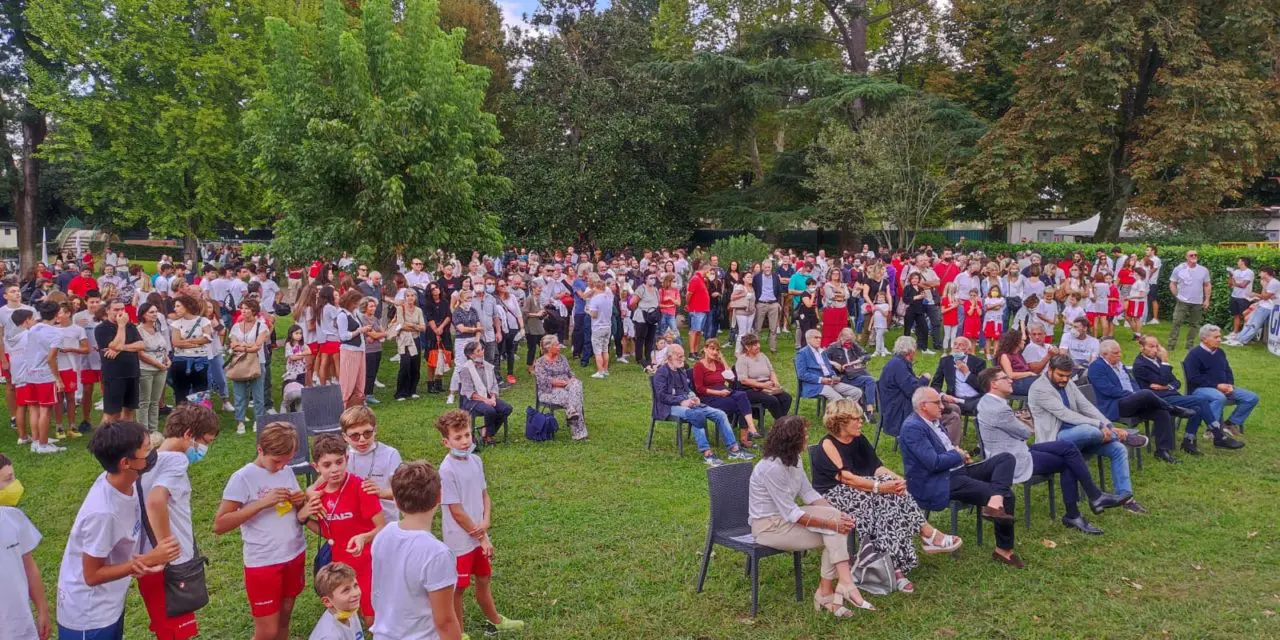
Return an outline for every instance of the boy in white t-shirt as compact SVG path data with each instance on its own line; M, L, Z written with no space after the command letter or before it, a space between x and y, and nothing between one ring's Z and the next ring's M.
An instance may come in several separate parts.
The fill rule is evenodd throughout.
M342 434L348 445L347 462L348 471L364 479L362 489L366 492L378 495L386 522L395 522L399 517L391 491L390 480L395 471L402 463L401 455L397 449L383 442L378 442L376 434L377 422L376 417L370 408L364 405L356 405L345 410L338 419Z
M318 499L308 501L289 465L299 445L295 427L285 422L276 422L268 425L259 432L256 459L235 472L226 485L214 523L214 534L221 535L237 528L241 529L246 594L254 621L254 640L286 640L289 636L289 624L296 598L303 591L306 549L303 524L311 519L318 508Z
M454 588L458 577L453 553L431 533L433 519L441 497L441 480L435 469L426 461L415 461L402 465L394 474L391 481L393 495L401 516L398 522L389 523L374 540L372 547L373 563L373 605L377 615L371 630L376 637L403 640L461 640L461 621L457 618L454 601Z
M76 411L76 398L79 381L79 370L83 359L90 351L87 335L84 328L72 323L73 311L69 303L61 303L54 325L59 329L60 339L58 344L57 363L62 389L58 395L54 410L53 422L59 438L81 438L80 432L72 426Z
M309 640L363 640L365 636L358 612L360 608L362 592L357 580L355 570L342 562L332 562L319 569L314 579L314 586L326 611L320 618L309 637Z
M28 422L34 441L31 445L33 453L55 453L66 450L50 443L50 428L53 408L62 389L62 383L57 370L57 352L61 338L60 329L53 325L59 313L59 304L47 301L37 303L38 322L32 325L22 334L25 341L23 381L24 385L20 388L26 392L17 396L18 405L27 406Z
M16 284L5 284L3 288L4 305L0 305L0 354L0 376L9 379L5 389L6 407L17 407L16 390L12 369L15 364L12 351L17 345L18 340L25 331L20 322L15 322L14 315L19 309L34 313L34 309L21 303L21 288ZM18 429L20 438L25 431L25 415L21 412L15 412L10 418L11 426Z
M94 330L100 322L96 317L102 305L101 293L96 289L91 289L86 293L84 310L73 314L72 323L80 327L85 331L90 350L81 360L79 381L81 389L80 399L81 421L78 426L78 431L87 432L92 428L89 419L94 403L94 388L101 380L101 355L94 334Z
M104 469L90 488L74 521L62 559L58 580L56 614L59 638L114 639L123 637L125 603L131 578L160 572L166 563L177 560L179 545L173 536L159 540L157 548L145 554L137 555L142 528L140 503L134 489L140 475L156 463L147 429L138 423L121 421L106 424L95 431L87 447Z
M463 595L474 575L476 599L487 620L486 635L523 629L523 621L508 619L498 613L491 591L491 560L494 549L488 535L491 518L491 505L481 459L472 453L475 449L468 414L460 410L450 410L437 418L436 427L442 435L442 443L449 451L440 465L442 517L442 532L445 543L457 558L458 579L454 599L457 616L460 621L464 619Z
M40 572L33 558L32 553L41 540L41 535L21 510L11 506L0 506L0 570L7 578L0 582L0 629L6 637L19 638L48 638L51 631L50 613ZM32 617L31 604L35 606L36 614Z
M27 331L35 322L34 311L29 309L18 309L10 315L9 320L18 336L11 342L5 337L6 347L5 359L10 360L10 366L6 372L9 382L8 387L14 391L13 412L15 419L10 423L17 428L17 446L31 445L34 451L35 444L34 435L34 424L28 432L28 415L34 416L34 411L29 409L25 401L26 393L26 367Z

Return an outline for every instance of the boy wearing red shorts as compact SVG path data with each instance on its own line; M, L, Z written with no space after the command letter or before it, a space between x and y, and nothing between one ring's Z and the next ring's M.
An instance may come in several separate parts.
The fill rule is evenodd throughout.
M372 569L371 542L386 523L378 493L365 490L363 479L347 471L347 443L335 433L316 437L312 446L312 462L319 479L308 491L309 500L318 500L321 507L314 522L308 524L309 528L324 537L330 545L333 562L341 562L353 568L362 593L360 600L360 610L365 626L372 626L374 611L372 604Z
M299 445L294 426L276 421L259 432L257 458L234 473L227 483L214 523L214 534L221 535L239 527L243 543L245 588L254 622L253 640L288 640L289 624L296 598L304 588L305 550L303 523L309 521L318 505L315 501L308 501L289 465Z
M103 303L100 293L97 289L92 289L87 292L85 299L85 308L72 316L72 323L84 329L89 346L89 352L81 358L80 375L81 396L80 400L81 420L78 426L79 431L86 432L92 428L89 419L94 402L94 387L101 382L101 372L102 364L100 351L96 342L94 330L100 322L99 313Z
M34 441L31 446L34 453L44 454L61 452L66 449L50 444L50 427L52 412L58 395L63 389L63 384L58 372L57 353L61 338L60 329L53 325L59 313L59 304L47 301L38 303L36 312L41 321L29 327L22 338L25 342L23 377L24 384L16 396L19 405L27 407L28 422Z
M24 310L34 316L34 309L21 303L21 290L17 284L3 286L3 295L6 304L0 307L0 359L0 373L10 382L5 386L6 406L14 408L19 407L16 397L16 391L18 384L13 373L14 361L13 351L18 347L18 341L25 331L21 322L15 322L14 316L17 311ZM24 444L26 427L24 411L13 409L11 419L11 426L19 431L19 444Z
M508 619L498 613L491 591L491 560L494 549L487 532L490 525L491 505L481 459L473 454L475 447L472 437L470 418L465 411L455 409L443 413L436 421L436 426L442 436L442 443L449 451L440 465L443 541L456 556L458 580L454 600L458 620L463 621L463 595L474 575L476 600L487 620L486 636L502 631L521 630L524 626L524 621Z
M57 361L59 376L63 386L55 405L53 421L59 438L81 438L80 432L71 426L76 412L76 393L79 383L79 370L82 360L90 351L87 335L85 329L72 323L73 311L69 303L61 303L55 322L60 334L60 340L57 347Z

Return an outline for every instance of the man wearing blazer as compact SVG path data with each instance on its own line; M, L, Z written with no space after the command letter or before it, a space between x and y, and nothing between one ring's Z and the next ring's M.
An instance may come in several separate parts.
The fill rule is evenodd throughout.
M1112 339L1105 339L1100 346L1100 356L1088 366L1088 378L1094 389L1097 408L1110 420L1114 421L1125 418L1152 421L1152 431L1156 444L1156 458L1171 464L1176 464L1180 462L1172 453L1175 443L1171 411L1176 411L1177 415L1192 414L1192 410L1172 407L1150 390L1141 388L1122 362L1122 352L1119 343Z
M972 354L972 343L965 337L956 337L953 342L951 355L941 358L930 384L935 390L944 391L943 400L948 405L946 413L955 413L955 419L960 421L960 415L976 415L977 405L982 396L979 390L978 376L988 366L984 359Z
M1198 450L1196 438L1201 423L1205 423L1213 436L1215 448L1238 449L1244 447L1244 443L1234 439L1223 430L1218 416L1213 414L1212 405L1205 397L1180 394L1181 385L1167 360L1168 354L1156 336L1144 336L1141 341L1141 352L1135 359L1132 366L1132 374L1141 388L1150 390L1169 404L1194 410L1195 414L1188 418L1180 449L1184 452L1194 456L1204 455Z
M1019 568L1025 567L1022 561L1013 551L1014 539L1013 515L1015 503L1011 487L1017 461L1012 454L1005 452L993 455L976 464L971 464L970 455L950 442L939 421L942 415L942 396L935 390L924 385L913 393L911 399L913 411L903 423L899 438L908 492L922 509L929 511L942 511L954 500L980 507L982 516L993 522L996 536L996 549L991 557L995 560Z
M768 340L771 353L776 353L777 335L782 327L779 323L781 310L781 303L787 290L783 285L779 275L774 272L772 260L766 260L761 263L761 272L753 275L752 280L752 286L756 302L756 311L754 325L754 331L758 337L767 323L769 330Z
M821 331L811 329L805 333L806 347L796 352L795 365L797 377L800 383L800 398L811 398L822 396L831 401L847 398L858 402L862 396L862 391L858 387L842 382L839 373L821 348Z

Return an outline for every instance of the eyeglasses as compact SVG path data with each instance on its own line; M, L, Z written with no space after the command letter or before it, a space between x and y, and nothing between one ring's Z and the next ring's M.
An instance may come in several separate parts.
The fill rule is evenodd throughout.
M922 403L923 404L936 404L940 406L944 403L941 401L943 400L940 399L936 400L927 400Z
M369 429L367 430L347 433L346 437L354 441L358 441L371 440L374 436L377 430L373 429Z

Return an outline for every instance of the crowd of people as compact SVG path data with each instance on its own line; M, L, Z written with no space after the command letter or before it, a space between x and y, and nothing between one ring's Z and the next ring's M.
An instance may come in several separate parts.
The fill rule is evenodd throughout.
M477 600L493 633L523 625L498 614L490 590L489 500L470 425L478 417L489 444L514 410L501 395L526 376L541 404L564 409L574 441L587 438L585 388L572 363L604 381L618 364L642 366L650 376L653 418L687 420L706 464L723 465L707 435L709 421L730 460L759 460L749 485L750 521L756 541L781 549L823 548L822 579L814 605L842 618L870 606L855 586L846 538L854 529L892 561L894 589L911 593L917 536L925 553L952 552L964 542L931 527L924 516L957 501L974 505L996 527L995 561L1022 568L1014 547L1012 486L1038 475L1061 474L1066 527L1101 535L1079 510L1082 490L1094 515L1111 508L1145 512L1135 498L1127 450L1149 444L1136 425L1149 422L1157 460L1177 465L1176 450L1195 457L1202 426L1219 449L1239 449L1245 422L1260 399L1237 383L1222 344L1244 344L1265 328L1280 286L1267 266L1258 293L1246 259L1230 274L1237 331L1229 335L1202 320L1213 285L1193 250L1167 280L1176 301L1168 346L1141 330L1159 321L1155 294L1163 264L1154 246L1143 255L1043 256L1033 251L993 256L927 248L912 254L864 248L838 255L777 250L755 264L726 264L703 251L583 252L510 250L498 256L410 256L390 278L352 259L278 268L275 259L221 250L199 268L169 259L151 275L113 251L97 276L92 253L4 284L0 323L6 393L19 443L40 454L64 452L58 441L83 437L104 469L78 514L59 575L59 636L119 638L129 578L137 578L156 637L193 637L196 610L175 613L169 581L201 558L191 530L189 465L202 459L219 432L216 409L233 414L238 435L246 433L250 407L255 418L297 409L304 386L336 384L345 406L340 434L299 442L292 426L274 422L257 433L259 456L229 478L215 521L216 534L240 529L255 638L287 638L292 607L304 584L306 531L327 541L312 567L326 613L312 638L355 638L363 627L396 638L460 637L462 594L474 577ZM414 403L424 391L458 407L436 420L448 454L439 466L402 462L394 448L376 441L375 391L384 358L397 365L393 400ZM30 553L40 537L12 500L0 515L15 525L14 559L36 610L30 627L48 633L49 612ZM799 460L808 441L808 420L787 414L803 399L818 399L826 432L807 477ZM862 428L875 414L902 451L902 475L884 465ZM774 366L780 334L795 332L796 395L783 388ZM309 449L317 483L301 488L289 463L301 446ZM1083 460L1090 455L1109 459L1113 492L1094 482ZM1127 323L1142 352L1126 367L1115 329ZM945 352L933 374L915 372L916 353ZM1183 327L1189 335L1180 378L1169 361ZM978 448L962 446L966 418L977 418ZM16 481L0 459L0 505ZM430 534L433 512L442 504L443 543ZM90 424L96 386L101 388L99 427ZM271 364L283 359L276 404ZM867 367L872 358L887 358L877 379Z

